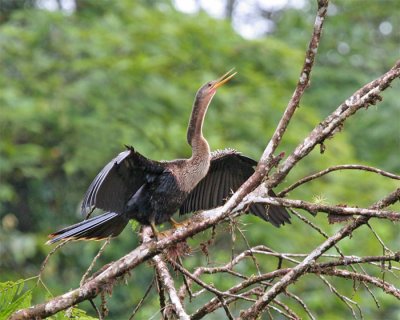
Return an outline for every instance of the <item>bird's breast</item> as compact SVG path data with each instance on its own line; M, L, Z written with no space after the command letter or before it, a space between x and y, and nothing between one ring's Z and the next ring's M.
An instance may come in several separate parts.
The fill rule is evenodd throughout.
M209 157L200 161L195 159L191 159L187 160L180 166L176 168L172 169L172 173L175 175L178 185L179 189L183 191L188 193L192 191L197 185L207 174L210 166L210 162Z

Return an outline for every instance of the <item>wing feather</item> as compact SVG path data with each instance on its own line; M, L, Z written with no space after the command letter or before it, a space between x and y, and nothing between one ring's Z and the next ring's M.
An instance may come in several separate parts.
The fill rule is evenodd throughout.
M180 208L180 214L213 208L224 204L231 194L237 190L254 172L254 166L258 163L252 159L242 155L238 152L232 149L227 149L214 152L211 155L210 169L207 174L192 191ZM267 221L270 221L274 226L279 226L285 223L290 223L290 217L286 210L282 207L274 206L270 206L267 208L261 204L254 204L250 206L250 211L257 216ZM271 191L270 195L276 195Z
M223 196L223 182L224 184L223 175L223 171L221 170L217 170L215 173L214 178L212 182L214 184L215 188L212 193L211 195L212 197L212 207L217 207L219 204L219 198L220 200Z
M118 213L122 213L127 202L132 195L148 180L150 176L160 174L164 169L162 163L150 160L135 151L132 147L128 147L128 149L122 152L105 166L94 179L90 185L82 201L81 210L82 215L86 216L95 208Z
M225 175L224 191L223 193L224 197L223 202L224 202L232 195L233 185L233 172L227 170L226 172L224 169Z
M188 196L180 209L180 214L201 210L209 209L223 204L232 192L230 191L236 191L237 189L254 171L251 166L257 163L256 162L231 149L225 149L227 150L217 151L212 153L210 167L208 174L195 188ZM244 167L245 174L241 173Z

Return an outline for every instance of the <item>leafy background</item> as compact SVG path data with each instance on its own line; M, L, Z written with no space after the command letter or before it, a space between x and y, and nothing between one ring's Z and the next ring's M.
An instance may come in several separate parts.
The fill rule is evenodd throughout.
M245 39L233 30L229 19L214 19L204 9L189 15L179 12L170 1L100 1L78 0L74 11L44 9L34 1L0 0L0 7L0 267L0 316L5 316L13 309L39 302L79 285L79 280L100 247L98 242L69 244L51 258L39 285L35 277L51 247L44 245L48 233L79 220L78 206L83 193L100 168L128 144L152 159L171 159L190 156L190 150L186 143L186 127L194 94L200 85L235 67L239 74L216 95L207 115L204 132L213 150L232 146L255 159L259 158L295 87L314 19L315 1L306 1L302 8L287 6L271 11L268 18L274 27L263 36L253 40ZM308 132L353 92L391 67L399 55L399 20L393 13L400 5L395 1L338 1L331 4L311 84L279 150L289 154ZM398 99L399 85L398 81L384 95L383 102L356 115L335 138L326 142L327 151L322 155L316 150L293 170L281 188L312 172L337 164L360 163L399 173L400 117ZM351 205L368 206L395 188L397 183L371 173L353 172L337 172L292 192L289 197L312 201L321 200L331 204L344 203ZM280 252L306 253L323 240L295 217L291 225L278 229L253 217L240 217L250 244L264 244ZM350 310L312 275L296 282L293 292L302 296L316 315L328 319L342 319L350 316ZM108 301L111 319L127 318L153 277L152 268L145 264L134 271L126 283L117 286ZM332 280L339 290L359 303L366 318L400 319L398 301L373 289L381 304L379 309L365 289L353 290L352 281ZM208 258L198 250L199 242L210 237L208 232L190 243L194 253L184 261L188 269L200 264L217 264L230 260L231 254L245 247L244 242L223 232L228 226L221 226ZM368 229L364 228L342 243L341 247L345 254L366 255L381 254L382 248ZM137 237L130 227L112 243L98 263L97 267L123 255L137 246ZM372 225L391 249L399 250L400 237L397 225L384 221L372 221ZM153 290L138 318L158 317L158 295ZM330 234L340 226L327 224L323 213L314 218L306 215ZM276 268L276 260L262 259L265 270ZM206 294L191 306L192 312L210 297ZM94 316L89 303L78 306ZM213 279L216 285L224 287L231 283ZM398 284L399 280L386 273L385 278ZM241 265L251 274L253 265ZM296 311L305 317L301 308L294 305ZM13 297L21 300L12 306ZM62 319L66 315L60 314L53 319ZM221 314L216 313L209 317L219 318ZM236 312L246 305L238 304ZM83 319L84 311L76 310Z

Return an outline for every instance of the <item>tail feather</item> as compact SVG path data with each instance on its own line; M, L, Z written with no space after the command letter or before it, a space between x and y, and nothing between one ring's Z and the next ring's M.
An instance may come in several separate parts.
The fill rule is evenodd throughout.
M287 211L284 207L272 205L268 205L270 206L267 206L267 213L270 220L275 222L274 226L275 225L280 226L278 225L283 225L286 223L291 223L290 218L291 218Z
M264 220L269 222L276 227L280 227L280 226L285 224L286 223L291 223L290 218L290 216L284 208L282 207L272 205L266 206L263 204L257 203L250 206L250 211L255 215Z
M251 205L250 210L253 214L263 219L264 220L268 221L272 224L277 227L286 223L291 223L290 218L291 218L287 211L284 207L272 205L265 205L258 203L254 203L256 204ZM269 192L269 196L277 196L272 190Z
M49 235L50 240L46 244L51 244L65 239L84 240L98 240L106 238L110 236L116 236L121 233L129 221L122 215L117 213L111 212L106 212L106 213L93 217L89 219L65 228L58 231Z

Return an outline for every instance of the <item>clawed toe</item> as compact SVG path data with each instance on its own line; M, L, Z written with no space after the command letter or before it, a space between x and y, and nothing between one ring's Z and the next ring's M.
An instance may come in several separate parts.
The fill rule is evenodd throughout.
M185 224L184 222L178 222L172 218L169 219L169 220L173 227L173 228L177 229L186 225Z

